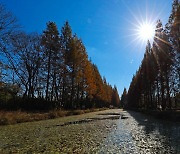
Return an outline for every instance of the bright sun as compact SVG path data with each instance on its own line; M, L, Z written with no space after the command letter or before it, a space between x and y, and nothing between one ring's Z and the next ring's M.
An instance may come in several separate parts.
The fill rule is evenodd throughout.
M153 39L155 31L153 24L147 23L143 23L139 25L137 30L138 34L138 37L142 40L144 41L151 40Z

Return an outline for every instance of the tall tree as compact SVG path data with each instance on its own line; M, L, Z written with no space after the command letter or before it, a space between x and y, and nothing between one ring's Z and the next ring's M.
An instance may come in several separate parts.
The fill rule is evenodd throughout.
M42 44L44 47L44 69L47 70L47 74L45 71L47 77L46 78L46 100L53 100L54 93L57 81L57 61L58 61L60 57L59 58L60 46L60 39L58 30L56 24L53 22L49 22L48 21L47 26L46 30L43 33L42 40Z
M9 57L11 61L11 66L16 73L19 78L20 78L21 84L22 85L23 85L25 89L24 96L29 96L27 97L32 98L34 97L37 86L36 80L41 63L42 57L40 46L40 37L36 34L26 35L28 34L22 33L20 34L19 34L17 38L12 40L13 48L13 53L11 53L17 56L15 56Z
M113 106L118 107L120 107L120 100L117 88L115 85L112 92L112 102Z
M68 87L69 81L68 76L68 72L67 55L68 51L69 53L69 48L72 37L72 30L68 22L66 21L64 25L61 30L60 40L61 44L62 56L62 63L63 61L62 70L62 79L61 83L62 91L61 100L62 106L67 107L65 108L69 107L68 102L67 104L68 100L69 89Z
M121 103L123 108L126 108L127 106L127 92L126 88L124 88L123 93L121 97Z

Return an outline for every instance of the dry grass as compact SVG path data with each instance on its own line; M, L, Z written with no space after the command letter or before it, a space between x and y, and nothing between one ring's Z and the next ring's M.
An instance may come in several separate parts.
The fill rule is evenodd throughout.
M21 123L28 122L44 120L48 119L52 119L61 117L74 115L78 115L86 113L99 111L107 109L108 108L98 108L100 109L96 109L78 110L72 110L74 111L68 110L56 110L43 113L38 113L18 111L0 111L0 125L5 125Z

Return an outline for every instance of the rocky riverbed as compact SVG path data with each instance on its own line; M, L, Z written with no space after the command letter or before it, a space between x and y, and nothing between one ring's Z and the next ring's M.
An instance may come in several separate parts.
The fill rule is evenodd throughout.
M12 125L4 126L0 126L0 153L56 153L125 153L135 153L139 154L158 153L180 153L180 123L171 122L159 120L155 119L150 116L145 115L140 113L129 111L123 111L119 109L112 109L108 110L102 111L75 116L66 117L50 120Z

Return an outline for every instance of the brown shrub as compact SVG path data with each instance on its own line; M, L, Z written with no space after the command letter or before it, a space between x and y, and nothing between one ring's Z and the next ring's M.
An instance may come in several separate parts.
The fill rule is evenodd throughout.
M79 110L54 110L47 112L38 113L30 112L25 112L18 110L20 111L0 111L0 125L4 125L20 123L27 122L37 121L41 120L52 119L60 117L75 115L78 115L86 113L99 111L107 109L107 108L94 109L93 107L93 109Z

